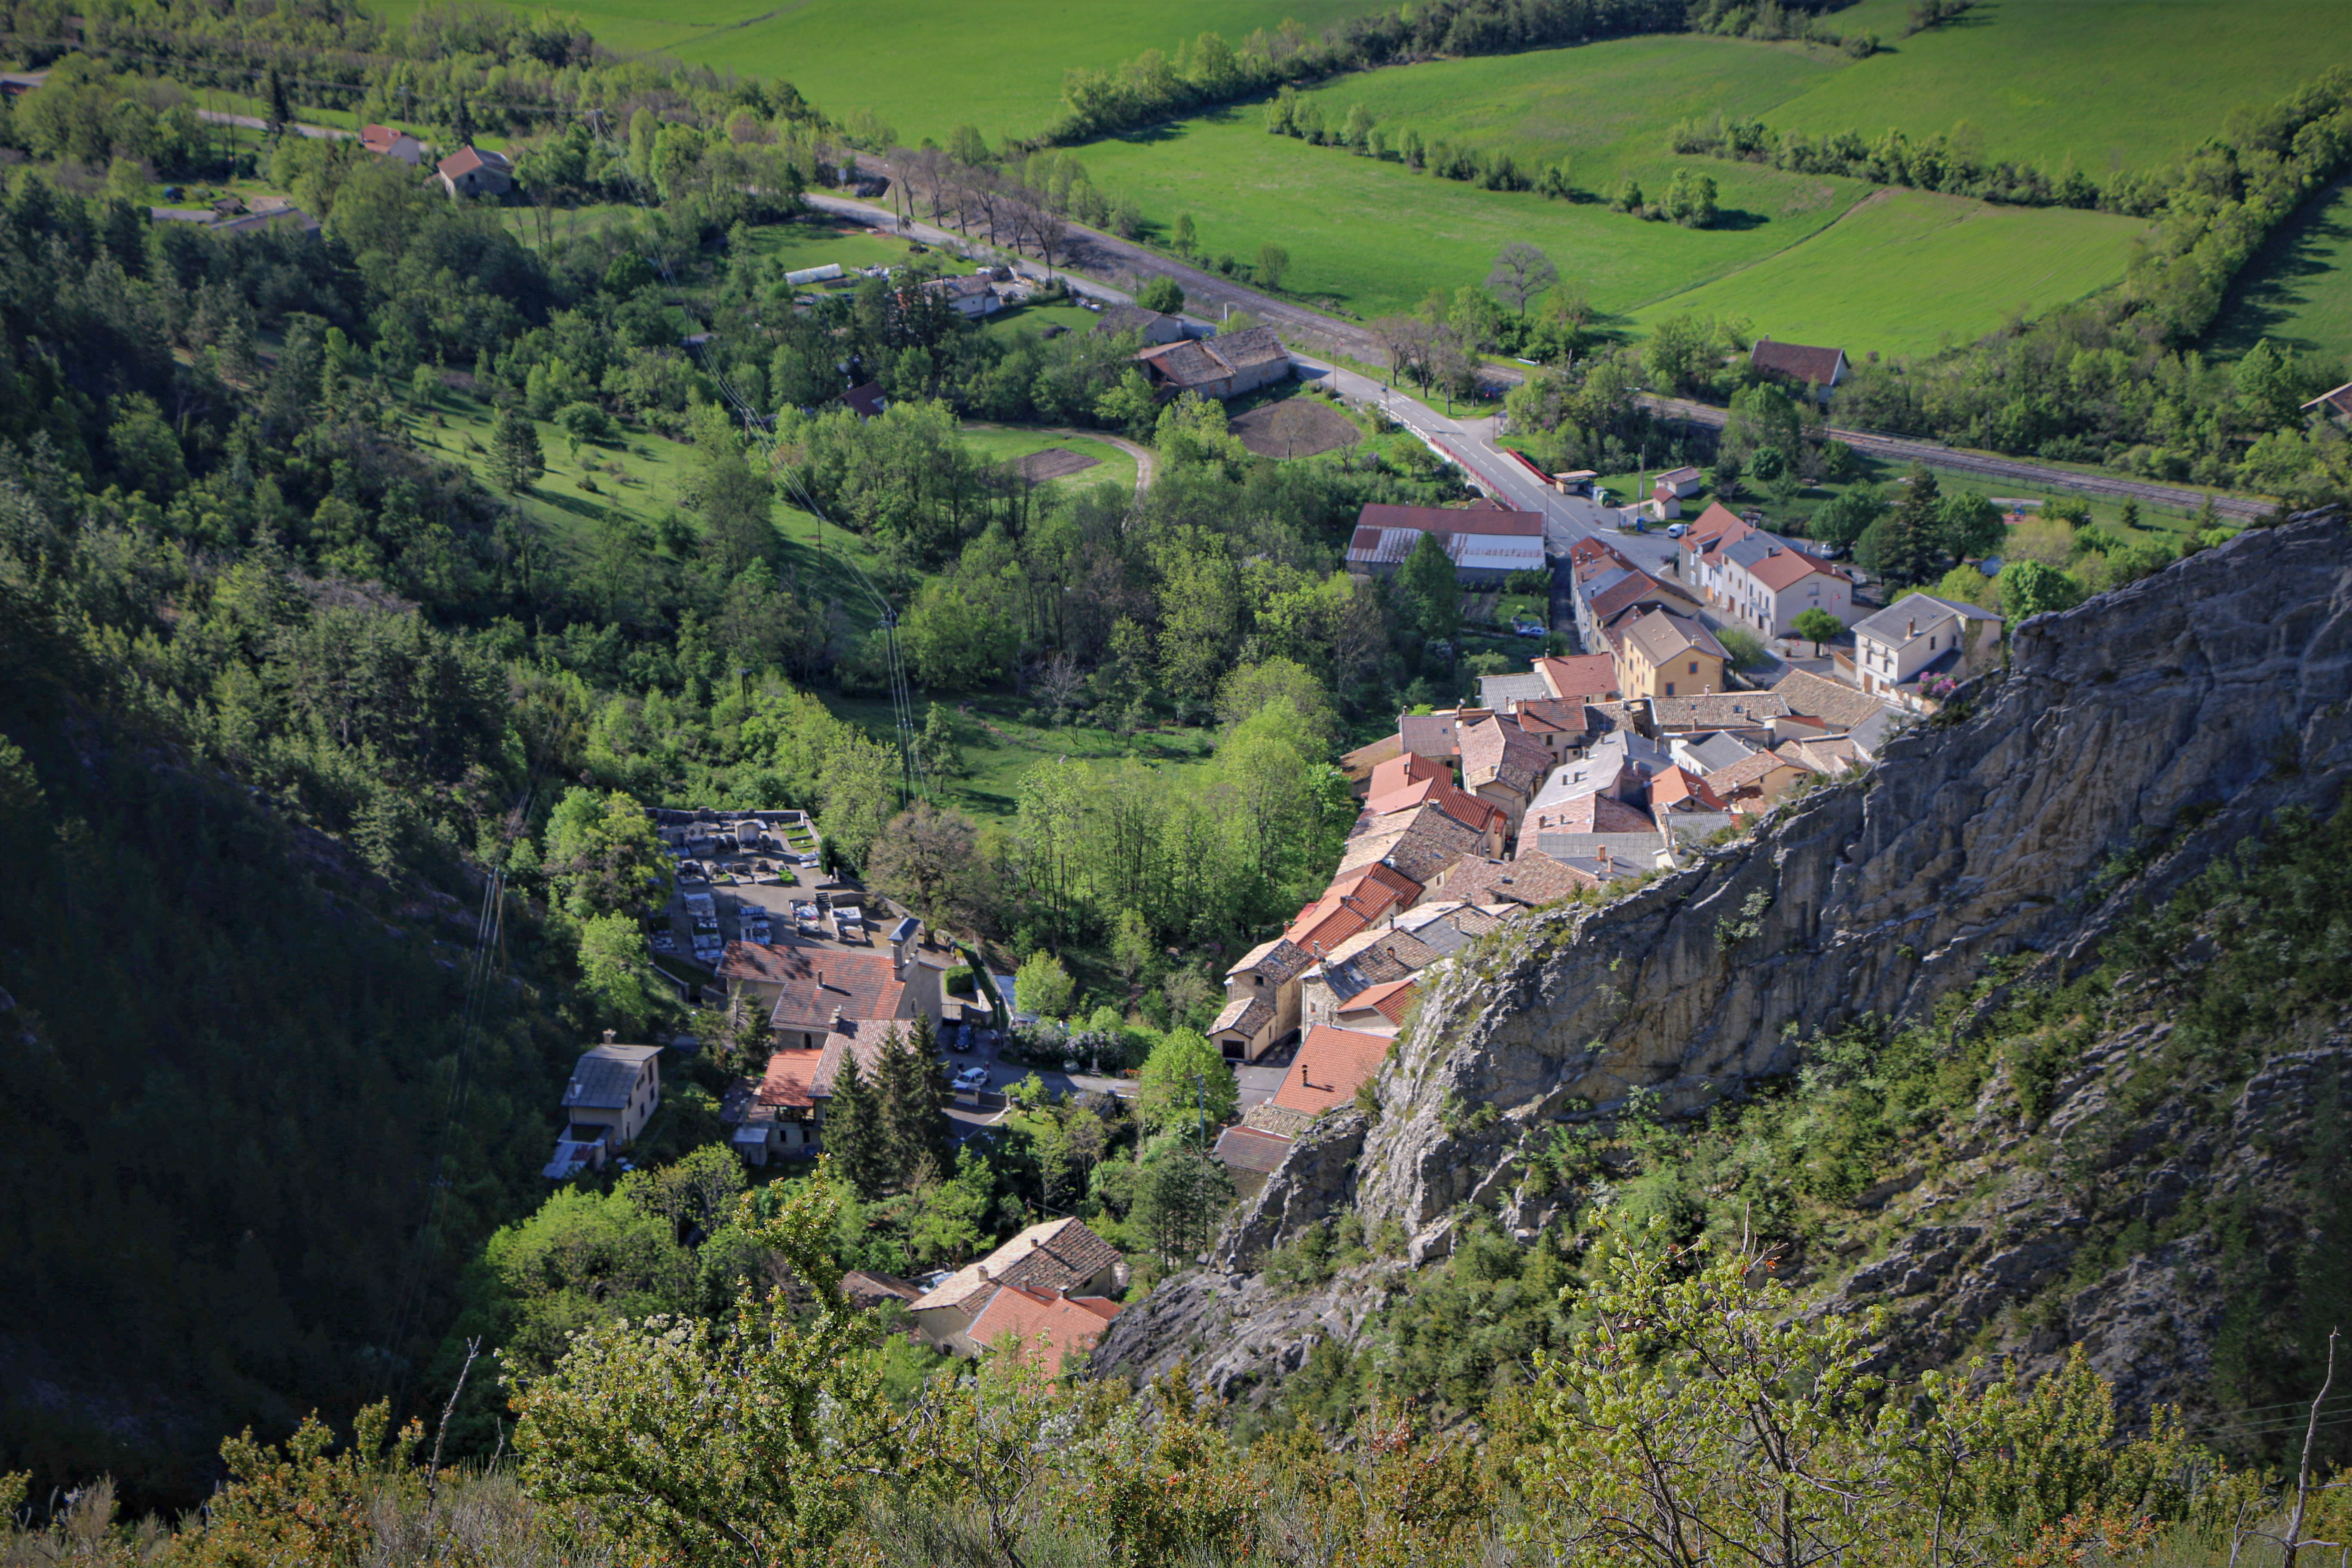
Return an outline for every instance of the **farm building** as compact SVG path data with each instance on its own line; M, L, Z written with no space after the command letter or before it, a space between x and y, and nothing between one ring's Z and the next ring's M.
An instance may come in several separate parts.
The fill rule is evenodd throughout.
M1489 501L1465 508L1431 508L1368 503L1362 510L1345 555L1349 569L1383 574L1393 570L1411 555L1423 534L1435 534L1454 563L1458 580L1466 584L1499 583L1512 572L1545 570L1543 520L1536 513L1504 509Z
M1097 335L1111 336L1129 331L1138 332L1145 345L1162 345L1177 342L1187 337L1184 324L1178 317L1133 305L1113 305L1102 310L1094 329Z
M1160 395L1172 397L1189 390L1207 398L1229 399L1286 378L1292 374L1289 355L1272 328L1256 327L1211 339L1181 341L1144 349L1135 355Z
M363 127L361 137L362 146L372 155L392 158L414 168L422 166L424 145L415 136L407 131L378 124L370 124Z
M469 144L439 161L436 170L442 184L452 196L497 195L506 195L512 187L511 167L503 153L478 149Z
M1004 301L986 278L973 276L942 278L925 284L925 289L941 296L951 308L968 319L992 314L1002 309Z
M1750 351L1750 366L1759 374L1817 389L1823 401L1847 371L1843 350L1777 342L1767 337L1759 339Z

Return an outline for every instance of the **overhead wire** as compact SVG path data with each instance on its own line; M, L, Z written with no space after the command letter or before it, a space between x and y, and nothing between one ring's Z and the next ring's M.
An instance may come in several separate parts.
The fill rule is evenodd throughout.
M428 1247L443 1219L448 1189L446 1174L450 1147L470 1096L470 1070L494 973L503 966L506 872L503 864L492 868L484 884L483 902L476 920L457 1036L457 1051L443 1104L440 1128L428 1176L425 1212L412 1243L393 1321L383 1391L397 1410L406 1398L415 1364L404 1352L408 1340L422 1321L425 1302ZM536 784L527 791L520 810L526 818L536 795Z
M845 552L838 557L877 613L884 639L886 677L892 702L895 738L900 763L902 801L929 796L929 787L913 721L912 691L899 636L899 611L856 562ZM821 527L834 525L810 491L795 464L778 463L783 444L771 419L756 408L709 354L707 342L689 342L687 345L729 406L742 422L747 437L766 442L765 458L772 479L780 472L799 505L817 519ZM589 110L582 116L600 146L620 163L638 205L650 215L656 209L625 149L615 146L601 110ZM678 285L666 256L656 250L650 258L667 286L675 290Z

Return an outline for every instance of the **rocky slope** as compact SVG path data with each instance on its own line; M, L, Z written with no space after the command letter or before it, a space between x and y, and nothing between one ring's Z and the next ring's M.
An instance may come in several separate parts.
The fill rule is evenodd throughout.
M2332 512L2256 531L2077 609L2015 627L2009 668L1972 683L1939 718L1895 742L1868 774L1807 795L1759 832L1603 907L1566 906L1526 919L1446 964L1377 1083L1378 1117L1349 1111L1320 1122L1221 1238L1215 1267L1171 1282L1115 1322L1096 1357L1099 1370L1150 1371L1186 1354L1227 1391L1276 1382L1318 1337L1354 1338L1406 1270L1445 1256L1460 1226L1482 1213L1528 1237L1576 1194L1532 1179L1521 1149L1556 1123L1612 1116L1637 1089L1680 1113L1799 1065L1805 1043L1868 1016L1916 1021L2004 958L2014 979L2065 979L2129 910L2163 897L2288 805L2331 805L2352 766L2352 564L2343 521ZM1974 1345L2041 1354L2082 1339L2130 1400L2176 1396L2193 1384L2220 1322L2213 1235L2194 1230L2136 1256L2027 1321L2014 1310L2083 1269L2082 1239L2129 1211L2158 1222L2191 1190L2281 1192L2308 1131L2311 1082L2347 1055L2342 1037L2323 1031L2277 1056L2233 1099L2132 1096L2131 1126L2120 1126L2107 1099L2164 1040L2154 1016L2136 1030L2085 1045L2035 1117L2021 1121L1990 1090L1983 1112L1857 1205L1872 1221L1835 1253L1805 1260L1825 1300L1895 1307L1889 1356L1941 1361ZM1370 1231L1392 1221L1408 1239L1404 1260L1359 1268L1315 1291L1283 1296L1253 1274L1265 1251L1352 1206Z

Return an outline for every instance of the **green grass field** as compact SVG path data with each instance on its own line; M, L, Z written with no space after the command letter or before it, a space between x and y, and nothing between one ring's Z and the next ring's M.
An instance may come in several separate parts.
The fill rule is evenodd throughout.
M2086 212L2006 207L1913 191L1889 190L1878 194L1801 247L1636 312L1639 326L1684 310L1746 319L1754 330L1787 341L1840 343L1852 355L1919 353L1981 336L2014 311L2029 317L2095 290L2120 276L2134 237L2145 226L2137 220Z
M1981 0L1953 24L1907 38L1899 37L1909 0L1863 0L1831 19L1843 33L1877 32L1892 50L1832 73L1766 117L1774 127L1820 133L1853 130L1872 138L1892 126L1919 138L1969 122L1989 154L2056 165L2068 155L2093 176L2162 163L2221 131L2231 110L2271 102L2333 65L2352 62L2352 7L2338 0Z
M792 223L763 226L750 230L753 252L764 259L773 259L794 270L836 262L847 271L872 265L903 266L918 258L907 240L868 231L866 226L818 217L806 217ZM922 257L950 272L969 272L972 267L945 251L929 248Z
M1109 761L1130 754L1162 769L1193 767L1207 761L1213 748L1213 731L1169 726L1123 737L1107 730L1082 724L1053 725L1042 722L1024 700L1003 692L939 699L943 704L958 710L960 740L970 772L948 785L945 802L976 813L1008 816L1015 809L1020 777L1033 767L1059 758ZM893 734L892 710L886 700L826 697L827 710L866 729L876 739L889 742ZM919 713L931 699L919 689L915 696Z
M1060 115L1063 72L1069 67L1110 68L1150 48L1170 50L1202 31L1216 31L1236 44L1252 30L1295 18L1311 30L1377 8L1361 0L1187 0L1176 6L1142 0L1035 0L1015 6L981 6L947 0L584 0L564 10L581 19L600 43L625 53L656 52L745 76L786 79L835 121L871 110L910 143L928 134L943 142L957 123L973 123L994 144L1005 137L1034 134ZM370 8L404 25L423 0L383 0Z
M1133 494L1138 467L1134 458L1105 441L1093 437L982 425L965 425L961 432L965 446L976 455L994 463L1010 462L1036 452L1057 447L1097 459L1097 466L1045 483L1061 489L1080 489L1106 483L1118 486L1122 496Z
M523 512L541 526L554 548L574 565L593 559L602 530L614 520L641 525L678 506L693 453L690 447L633 428L611 446L583 446L575 461L562 430L549 422L536 424L548 471L520 500ZM825 596L864 602L847 563L868 574L879 568L879 555L866 539L835 527L820 528L813 514L780 503L774 511L785 569ZM488 456L493 414L485 405L468 396L450 393L435 405L444 424L413 419L412 427L433 454L467 468L493 488ZM578 485L583 477L593 478L599 490L588 492ZM628 478L612 475L607 465L618 462Z
M1740 164L1717 169L1727 222L1715 230L1688 230L1527 193L1494 193L1265 132L1258 110L1249 107L1190 121L1149 136L1089 144L1080 154L1104 189L1130 195L1163 234L1181 212L1192 214L1202 252L1252 258L1265 242L1281 243L1293 258L1285 290L1309 299L1326 299L1364 318L1412 308L1431 288L1480 282L1502 245L1518 239L1538 244L1602 312L1622 312L1747 267L1822 228L1864 192L1854 181L1795 178Z
M1573 159L1573 181L1582 188L1601 192L1625 173L1662 184L1678 163L1665 150L1666 132L1676 121L1722 109L1730 116L1761 115L1836 73L1841 57L1795 45L1768 45L1699 36L1660 36L1612 40L1578 47L1423 64L1347 75L1313 91L1328 125L1338 127L1359 102L1392 133L1409 125L1430 136L1507 150L1526 160Z
M2216 353L2235 357L2266 336L2276 345L2342 362L2352 358L2352 180L2310 200L2247 267L2212 335L2210 346Z

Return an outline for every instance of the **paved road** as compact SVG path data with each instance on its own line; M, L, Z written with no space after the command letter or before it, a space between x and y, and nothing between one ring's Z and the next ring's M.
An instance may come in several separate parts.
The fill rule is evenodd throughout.
M1496 418L1486 414L1451 416L1361 373L1294 352L1302 379L1333 388L1350 403L1380 408L1441 454L1465 468L1490 495L1518 510L1535 512L1547 520L1547 553L1562 556L1580 539L1603 535L1643 568L1661 568L1674 556L1675 545L1663 532L1632 533L1621 531L1622 512L1582 497L1560 495L1528 474L1496 443Z
M210 123L229 125L256 130L267 130L267 121L260 117L199 109L196 113L200 120ZM355 139L356 132L299 122L289 122L289 128L306 137L331 140Z
M1097 275L1118 277L1130 289L1151 277L1172 277L1185 289L1190 313L1210 321L1221 319L1226 309L1244 310L1280 331L1287 345L1328 357L1335 353L1366 363L1380 363L1384 355L1369 328L1258 290L1104 233L1072 224L1071 266ZM1924 461L1952 470L2112 500L2130 500L2192 510L2205 503L2207 492L2195 489L2096 475L1948 447L1938 443L1832 426L1829 434L1859 449L1899 462ZM1728 410L1684 399L1644 395L1643 404L1665 416L1712 427L1723 426ZM2242 521L2268 516L2276 509L2263 500L2214 496L2216 511ZM897 218L881 208L828 196L811 196L811 204L836 211L855 210L868 220L895 226ZM1525 374L1515 366L1482 365L1481 375L1490 384L1517 385ZM1129 293L1071 275L1072 285L1097 297L1127 301ZM943 243L965 246L970 242L919 225L915 229ZM1038 268L1025 264L1021 269L1042 276Z
M1950 447L1936 442L1830 426L1827 434L1869 454L1901 462L1921 461L1951 470L2115 500L2131 500L2193 511L2204 504L2209 492L2195 489L2081 472ZM1645 395L1640 400L1660 416L1719 429L1726 421L1727 409L1682 399ZM2215 510L2223 515L2249 521L2271 515L2276 508L2263 500L2212 495Z

